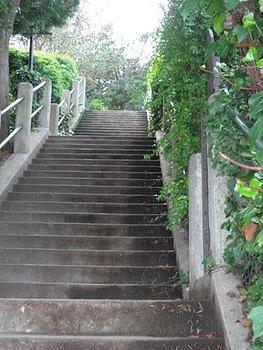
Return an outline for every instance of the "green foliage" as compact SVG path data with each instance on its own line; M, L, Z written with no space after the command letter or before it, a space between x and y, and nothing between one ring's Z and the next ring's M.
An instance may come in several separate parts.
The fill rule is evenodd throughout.
M213 256L209 255L210 256L205 257L202 263L204 267L206 272L211 273L214 269L216 265L215 260Z
M181 284L182 285L188 285L190 281L189 272L179 271L179 281Z
M126 47L119 47L114 41L112 37L112 32L110 27L102 28L100 32L94 32L92 28L88 29L90 23L85 23L85 19L82 18L81 14L78 14L75 20L67 27L55 30L53 36L45 38L45 46L48 50L58 52L64 52L73 57L81 74L87 78L87 94L91 100L98 100L102 101L105 108L110 109L141 109L142 105L141 92L143 88L142 83L145 67L141 63L139 58L127 58Z
M17 93L18 84L22 82L29 82L34 86L36 86L41 83L42 79L42 78L41 74L37 71L31 72L28 68L27 66L21 66L21 68L12 72L10 75L10 93L13 99L16 97Z
M249 299L248 306L249 311L253 309L254 307L258 306L263 305L263 277L259 277L261 278L257 278L253 285L248 288L247 295Z
M105 107L103 101L102 101L98 99L92 99L89 103L89 109L92 110L101 110L105 109Z
M186 218L188 211L188 164L190 156L200 150L200 116L205 104L206 96L206 77L200 68L203 64L205 52L205 19L198 14L184 22L176 3L171 3L170 9L163 23L159 36L157 51L151 63L147 78L148 84L151 89L152 97L147 103L151 110L151 123L152 131L162 128L165 134L159 145L164 148L166 159L170 160L173 166L173 181L164 187L158 199L165 200L169 198L174 207L169 216L169 227L179 224Z
M77 72L75 62L70 57L63 55L51 54L36 52L34 65L35 67L35 71L32 76L32 77L50 78L53 84L52 101L56 103L60 101L63 90L71 88L70 83L76 78ZM26 78L30 81L30 73L26 68L28 57L28 52L12 49L10 51L10 79L11 93L15 98L17 91L17 84ZM32 81L34 85L37 82Z
M253 327L254 337L256 340L260 338L263 338L263 306L258 306L254 308L250 311L249 317L253 322Z
M14 29L14 34L27 34L31 33L32 29L37 33L44 33L50 30L54 26L62 26L66 21L69 17L73 15L76 9L79 4L79 0L21 0L19 11L16 16L15 20Z
M263 163L263 151L258 148L263 138L263 78L260 70L263 65L263 22L262 18L263 8L263 1L253 0L246 1L236 0L184 0L180 10L183 16L187 20L196 16L196 10L205 10L207 15L208 27L212 27L217 35L217 41L208 48L206 56L208 59L213 51L219 56L221 62L218 66L218 74L221 81L221 89L213 98L208 107L208 111L206 120L210 157L219 175L225 175L228 179L230 194L228 198L226 213L229 220L222 226L229 231L228 244L224 256L226 262L232 271L237 271L242 274L244 286L247 290L248 300L248 306L251 311L250 317L253 322L253 330L256 341L253 349L262 349L263 323L263 294L262 290L263 272L263 195L262 191L263 177L263 172L253 173L243 166L249 165L258 169ZM250 126L249 136L237 126L235 119L237 115ZM226 162L221 157L222 153L243 165L238 167Z
M40 73L36 71L32 72L29 70L27 66L22 66L21 68L11 73L10 78L10 94L11 100L15 99L17 92L18 84L22 82L29 82L34 86L36 86L41 83L42 79ZM33 110L37 109L39 106L40 101L42 97L42 91L40 90L34 95L33 104L32 106ZM15 111L14 111L9 114L10 125L12 129L13 129L15 125Z

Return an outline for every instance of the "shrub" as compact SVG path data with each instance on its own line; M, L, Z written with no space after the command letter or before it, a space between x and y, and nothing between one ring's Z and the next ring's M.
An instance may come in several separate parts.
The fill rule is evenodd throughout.
M99 99L92 99L89 103L89 109L92 110L101 110L105 109L105 107L103 101L102 101Z
M75 79L77 75L76 63L70 57L63 55L44 53L37 51L34 57L34 70L33 74L27 70L28 52L15 49L10 49L10 92L14 98L17 93L17 84L25 80L31 82L35 85L39 80L38 78L44 79L45 78L50 78L53 84L52 95L52 102L56 103L60 102L62 91L70 88L71 81Z

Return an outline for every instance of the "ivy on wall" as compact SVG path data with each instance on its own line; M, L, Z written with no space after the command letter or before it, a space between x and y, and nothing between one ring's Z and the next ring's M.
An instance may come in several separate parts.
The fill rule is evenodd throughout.
M221 83L220 90L209 105L206 121L210 154L213 163L219 174L227 177L230 188L226 212L228 220L223 227L229 230L228 243L224 256L226 262L231 270L242 275L244 289L241 292L247 296L249 317L253 322L254 337L252 346L254 350L263 349L263 195L263 151L259 148L263 138L263 26L263 0L184 0L179 9L173 0L170 11L163 26L158 51L158 56L155 60L162 69L159 71L152 68L153 86L152 110L154 114L153 127L164 126L166 135L163 141L169 159L173 161L175 182L163 190L163 197L172 196L175 206L180 205L173 215L173 223L179 222L187 212L187 165L190 155L198 150L198 128L201 111L205 109L205 83L200 68L213 51L219 56L221 63L216 67ZM216 37L216 42L206 49L205 55L204 28L213 27ZM251 128L247 136L238 126L235 119L237 115ZM189 37L183 36L187 32Z
M204 59L206 35L205 19L199 14L184 21L179 11L179 3L171 3L171 7L164 20L158 36L156 53L151 63L147 78L152 94L149 104L152 113L151 124L153 131L163 128L166 133L160 143L165 148L165 156L171 163L173 167L173 181L166 185L159 196L159 200L165 200L169 197L174 206L169 215L169 226L172 227L176 224L182 223L187 217L188 209L188 168L189 156L200 151L200 115L207 98L206 75L200 69Z

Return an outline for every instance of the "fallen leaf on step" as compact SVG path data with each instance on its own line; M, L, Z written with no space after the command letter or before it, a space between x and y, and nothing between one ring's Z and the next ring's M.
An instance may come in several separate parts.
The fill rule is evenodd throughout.
M23 314L25 311L25 306L22 306L20 309Z
M239 320L240 324L244 327L251 327L252 323L252 321L247 318L244 318Z
M247 296L245 295L240 295L239 300L241 303L245 302L247 300Z

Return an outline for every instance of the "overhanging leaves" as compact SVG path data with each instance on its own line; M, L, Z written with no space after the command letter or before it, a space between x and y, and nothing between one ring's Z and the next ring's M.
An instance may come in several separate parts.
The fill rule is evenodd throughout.
M253 322L253 326L252 326L254 334L254 338L257 339L263 337L263 306L259 306L252 309L249 315L249 320L250 318Z

